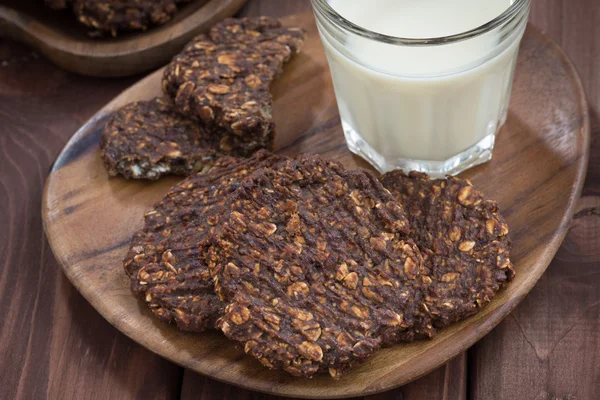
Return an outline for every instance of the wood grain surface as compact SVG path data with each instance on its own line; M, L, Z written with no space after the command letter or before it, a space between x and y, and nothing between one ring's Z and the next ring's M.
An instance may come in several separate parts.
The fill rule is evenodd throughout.
M0 6L0 35L5 36L28 43L60 67L83 75L105 77L128 76L152 70L165 64L194 36L209 29L216 22L234 14L245 4L247 0L196 0L181 7L172 20L163 25L154 27L145 32L121 32L117 38L93 38L89 36L89 28L79 23L70 10L56 11L43 6L41 0L4 0Z
M531 20L546 31L559 43L578 69L588 96L592 129L592 144L584 196L580 201L577 213L562 247L545 274L532 291L513 313L489 335L473 347L469 353L469 392L473 399L536 399L543 400L598 399L600 391L600 196L600 67L600 2L585 0L548 0L533 2Z
M140 383L154 394L152 398L235 399L263 398L256 393L245 391L204 378L167 362L138 346L114 329L88 305L61 274L42 233L40 207L42 186L50 165L64 144L81 124L110 99L132 83L132 79L104 80L83 78L60 70L42 59L39 54L17 43L0 39L0 195L4 206L0 209L0 289L0 398L37 399L45 398L130 399L139 397ZM592 118L592 149L583 199L564 245L540 282L515 311L520 320L530 320L528 336L509 318L468 352L432 373L406 386L369 399L489 399L495 393L499 398L578 399L595 399L600 391L600 370L592 357L597 348L598 316L592 313L598 309L597 297L600 284L600 253L598 243L600 230L600 149L600 71L597 67L600 63L600 7L595 0L539 0L533 2L532 20L562 46L580 72L588 96ZM251 0L241 13L247 15L267 14L279 16L311 9L307 0ZM559 321L573 315L572 309L588 310L573 317L570 334L551 338ZM531 342L550 349L563 348L560 355L539 360ZM562 277L570 278L571 291L562 291ZM580 283L588 294L584 296L577 290ZM545 277L555 272L552 283ZM137 376L130 382L122 376Z
M47 180L42 204L45 229L53 251L71 282L108 321L137 342L174 362L221 381L262 392L296 397L335 398L378 393L408 382L432 370L472 345L508 314L529 291L547 267L564 237L583 184L589 141L589 125L586 102L578 77L560 50L549 39L530 27L522 40L508 119L498 137L493 160L461 175L472 180L479 189L498 202L510 226L514 245L511 256L517 271L517 278L477 315L440 332L434 339L399 345L381 351L338 381L322 375L309 380L290 377L287 373L267 370L221 335L213 332L195 335L183 334L173 326L159 323L142 301L132 296L122 266L132 234L142 227L142 215L161 199L177 178L148 183L108 178L100 159L98 147L99 137L107 118L114 110L134 101L151 99L161 93L162 69L153 73L122 93L101 110L74 135L57 159ZM340 124L330 75L312 12L284 18L284 24L303 27L308 34L302 52L293 58L272 88L274 99L273 113L277 129L275 152L292 156L308 151L341 161L349 168L367 165L348 151Z

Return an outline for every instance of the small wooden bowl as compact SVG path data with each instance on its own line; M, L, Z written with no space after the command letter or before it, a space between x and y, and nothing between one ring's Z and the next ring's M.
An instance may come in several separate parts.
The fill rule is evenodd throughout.
M4 0L0 8L0 34L26 43L34 47L60 67L84 75L106 77L128 76L155 69L165 64L190 40L196 35L207 30L221 19L234 15L248 0L196 0L182 7L173 20L164 25L154 27L145 32L135 33L124 33L116 38L93 38L88 35L89 29L77 21L71 10L57 11L46 8L41 0Z

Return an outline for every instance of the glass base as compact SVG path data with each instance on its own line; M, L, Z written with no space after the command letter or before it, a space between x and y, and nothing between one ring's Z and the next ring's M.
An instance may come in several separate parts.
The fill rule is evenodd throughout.
M494 148L495 138L495 133L489 135L468 149L444 161L432 161L397 158L390 159L383 156L376 152L370 145L366 143L358 133L351 128L346 123L342 122L347 145L350 151L366 160L381 173L397 169L402 169L407 172L414 170L426 173L434 178L439 178L448 175L455 175L477 165L482 164L492 159L492 153Z

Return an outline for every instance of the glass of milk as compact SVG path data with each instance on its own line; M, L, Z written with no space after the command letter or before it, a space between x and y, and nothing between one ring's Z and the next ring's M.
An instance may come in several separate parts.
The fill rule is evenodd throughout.
M344 132L349 149L367 160L381 172L400 168L425 172L433 176L457 173L491 159L496 134L506 119L518 48L527 23L531 0L312 0L317 23L330 68Z

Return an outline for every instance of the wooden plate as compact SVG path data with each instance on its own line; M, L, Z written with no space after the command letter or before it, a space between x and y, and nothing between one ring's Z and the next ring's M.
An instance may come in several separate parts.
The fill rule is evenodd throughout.
M69 279L91 304L112 324L137 342L172 361L215 379L254 390L281 395L310 398L327 398L365 395L387 390L411 381L444 363L473 344L501 321L527 294L548 266L565 235L584 181L589 149L589 123L585 98L579 78L561 50L535 28L529 27L522 43L508 120L499 136L494 160L465 173L481 190L498 201L511 227L517 276L481 313L443 331L432 340L399 345L384 350L337 382L325 375L306 380L264 368L217 332L198 334L185 333L154 318L144 303L132 295L121 265L132 234L142 226L142 216L178 179L166 179L155 183L133 182L118 178L109 179L100 160L98 142L102 126L111 111L131 101L150 98L160 93L161 71L155 72L127 90L101 110L74 135L56 161L47 180L43 202L45 228L52 248ZM275 101L274 114L278 129L276 147L280 153L291 155L309 151L342 161L348 167L366 164L346 150L329 73L312 15L289 17L289 24L304 26L308 31L308 41L303 52L291 62L273 88Z
M196 0L182 7L172 21L164 25L155 27L145 32L124 34L116 38L96 39L88 36L89 29L76 20L71 10L56 11L43 7L43 0L4 0L0 6L0 36L4 35L27 43L36 48L48 58L62 68L85 75L106 77L127 76L146 71L150 71L167 63L193 36L206 30L220 20L233 15L245 4L247 0Z

